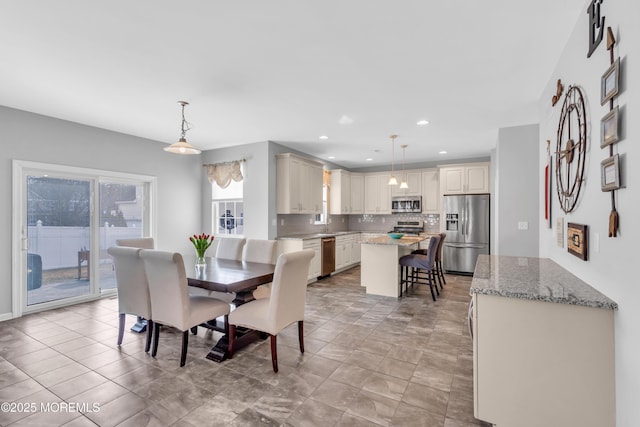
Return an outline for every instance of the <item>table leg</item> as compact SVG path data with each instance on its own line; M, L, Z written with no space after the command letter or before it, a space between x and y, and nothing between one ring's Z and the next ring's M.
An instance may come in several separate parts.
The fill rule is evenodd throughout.
M228 358L228 331L225 330L223 317L209 321L201 325L203 327L225 333L211 349L206 358L218 362L222 362ZM236 337L234 343L234 353L259 339L264 340L267 336L258 331L241 327L236 327ZM239 306L253 299L252 292L244 292L237 294L232 304Z

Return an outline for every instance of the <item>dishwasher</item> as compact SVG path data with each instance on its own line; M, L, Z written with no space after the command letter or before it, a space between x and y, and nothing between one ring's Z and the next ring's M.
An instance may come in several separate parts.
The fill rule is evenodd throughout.
M321 276L326 276L330 274L335 271L335 249L336 245L335 241L335 237L321 238L321 250L322 254L321 267Z

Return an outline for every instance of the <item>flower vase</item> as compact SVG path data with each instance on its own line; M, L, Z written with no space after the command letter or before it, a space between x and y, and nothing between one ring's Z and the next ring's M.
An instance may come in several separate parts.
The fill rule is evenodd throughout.
M202 267L206 266L206 260L204 256L202 256L198 255L196 261L196 267Z

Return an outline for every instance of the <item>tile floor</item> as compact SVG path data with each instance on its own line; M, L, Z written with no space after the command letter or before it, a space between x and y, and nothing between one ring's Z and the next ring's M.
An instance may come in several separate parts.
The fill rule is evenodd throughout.
M434 304L425 286L400 299L365 296L357 267L309 286L305 331L305 355L300 354L297 342L297 328L294 324L279 335L279 374L271 370L269 339L239 351L233 360L217 363L204 359L208 349L221 335L200 328L198 335L190 337L187 366L179 368L180 335L167 328L162 331L156 360L144 352L144 335L127 332L122 346L117 348L117 299L111 298L31 315L0 323L0 402L13 402L0 410L1 426L234 426L438 426L455 427L485 425L473 418L472 350L465 323L470 277L447 276L447 284L439 300Z

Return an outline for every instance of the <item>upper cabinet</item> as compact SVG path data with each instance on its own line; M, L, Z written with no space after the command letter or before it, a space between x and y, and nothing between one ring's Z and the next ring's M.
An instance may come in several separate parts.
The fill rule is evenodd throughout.
M389 172L383 174L366 174L364 180L365 197L364 198L365 205L364 209L364 213L369 214L391 214L391 192L388 183L390 176Z
M343 170L331 170L330 200L330 206L329 208L330 214L364 214L364 176L359 173L353 173Z
M323 166L321 163L317 162L294 155L290 153L282 154L276 156L277 160L277 214L322 213Z
M351 199L351 173L343 170L331 170L330 189L330 199L329 208L330 214L336 215L343 214L348 214L352 212Z
M441 197L439 179L440 175L438 169L424 169L421 175L422 181L422 212L426 214L434 213L435 214L440 213L440 201Z
M471 163L469 164L448 166L440 168L440 191L441 195L458 194L467 194L490 193L489 182L489 163Z
M408 188L406 189L401 189L399 185L395 186L391 186L391 196L420 196L422 193L422 174L420 170L414 171L399 172L395 174L399 183L406 177Z
M364 214L364 175L356 173L351 173L351 189L350 193L351 199L351 209L350 213L355 214Z

